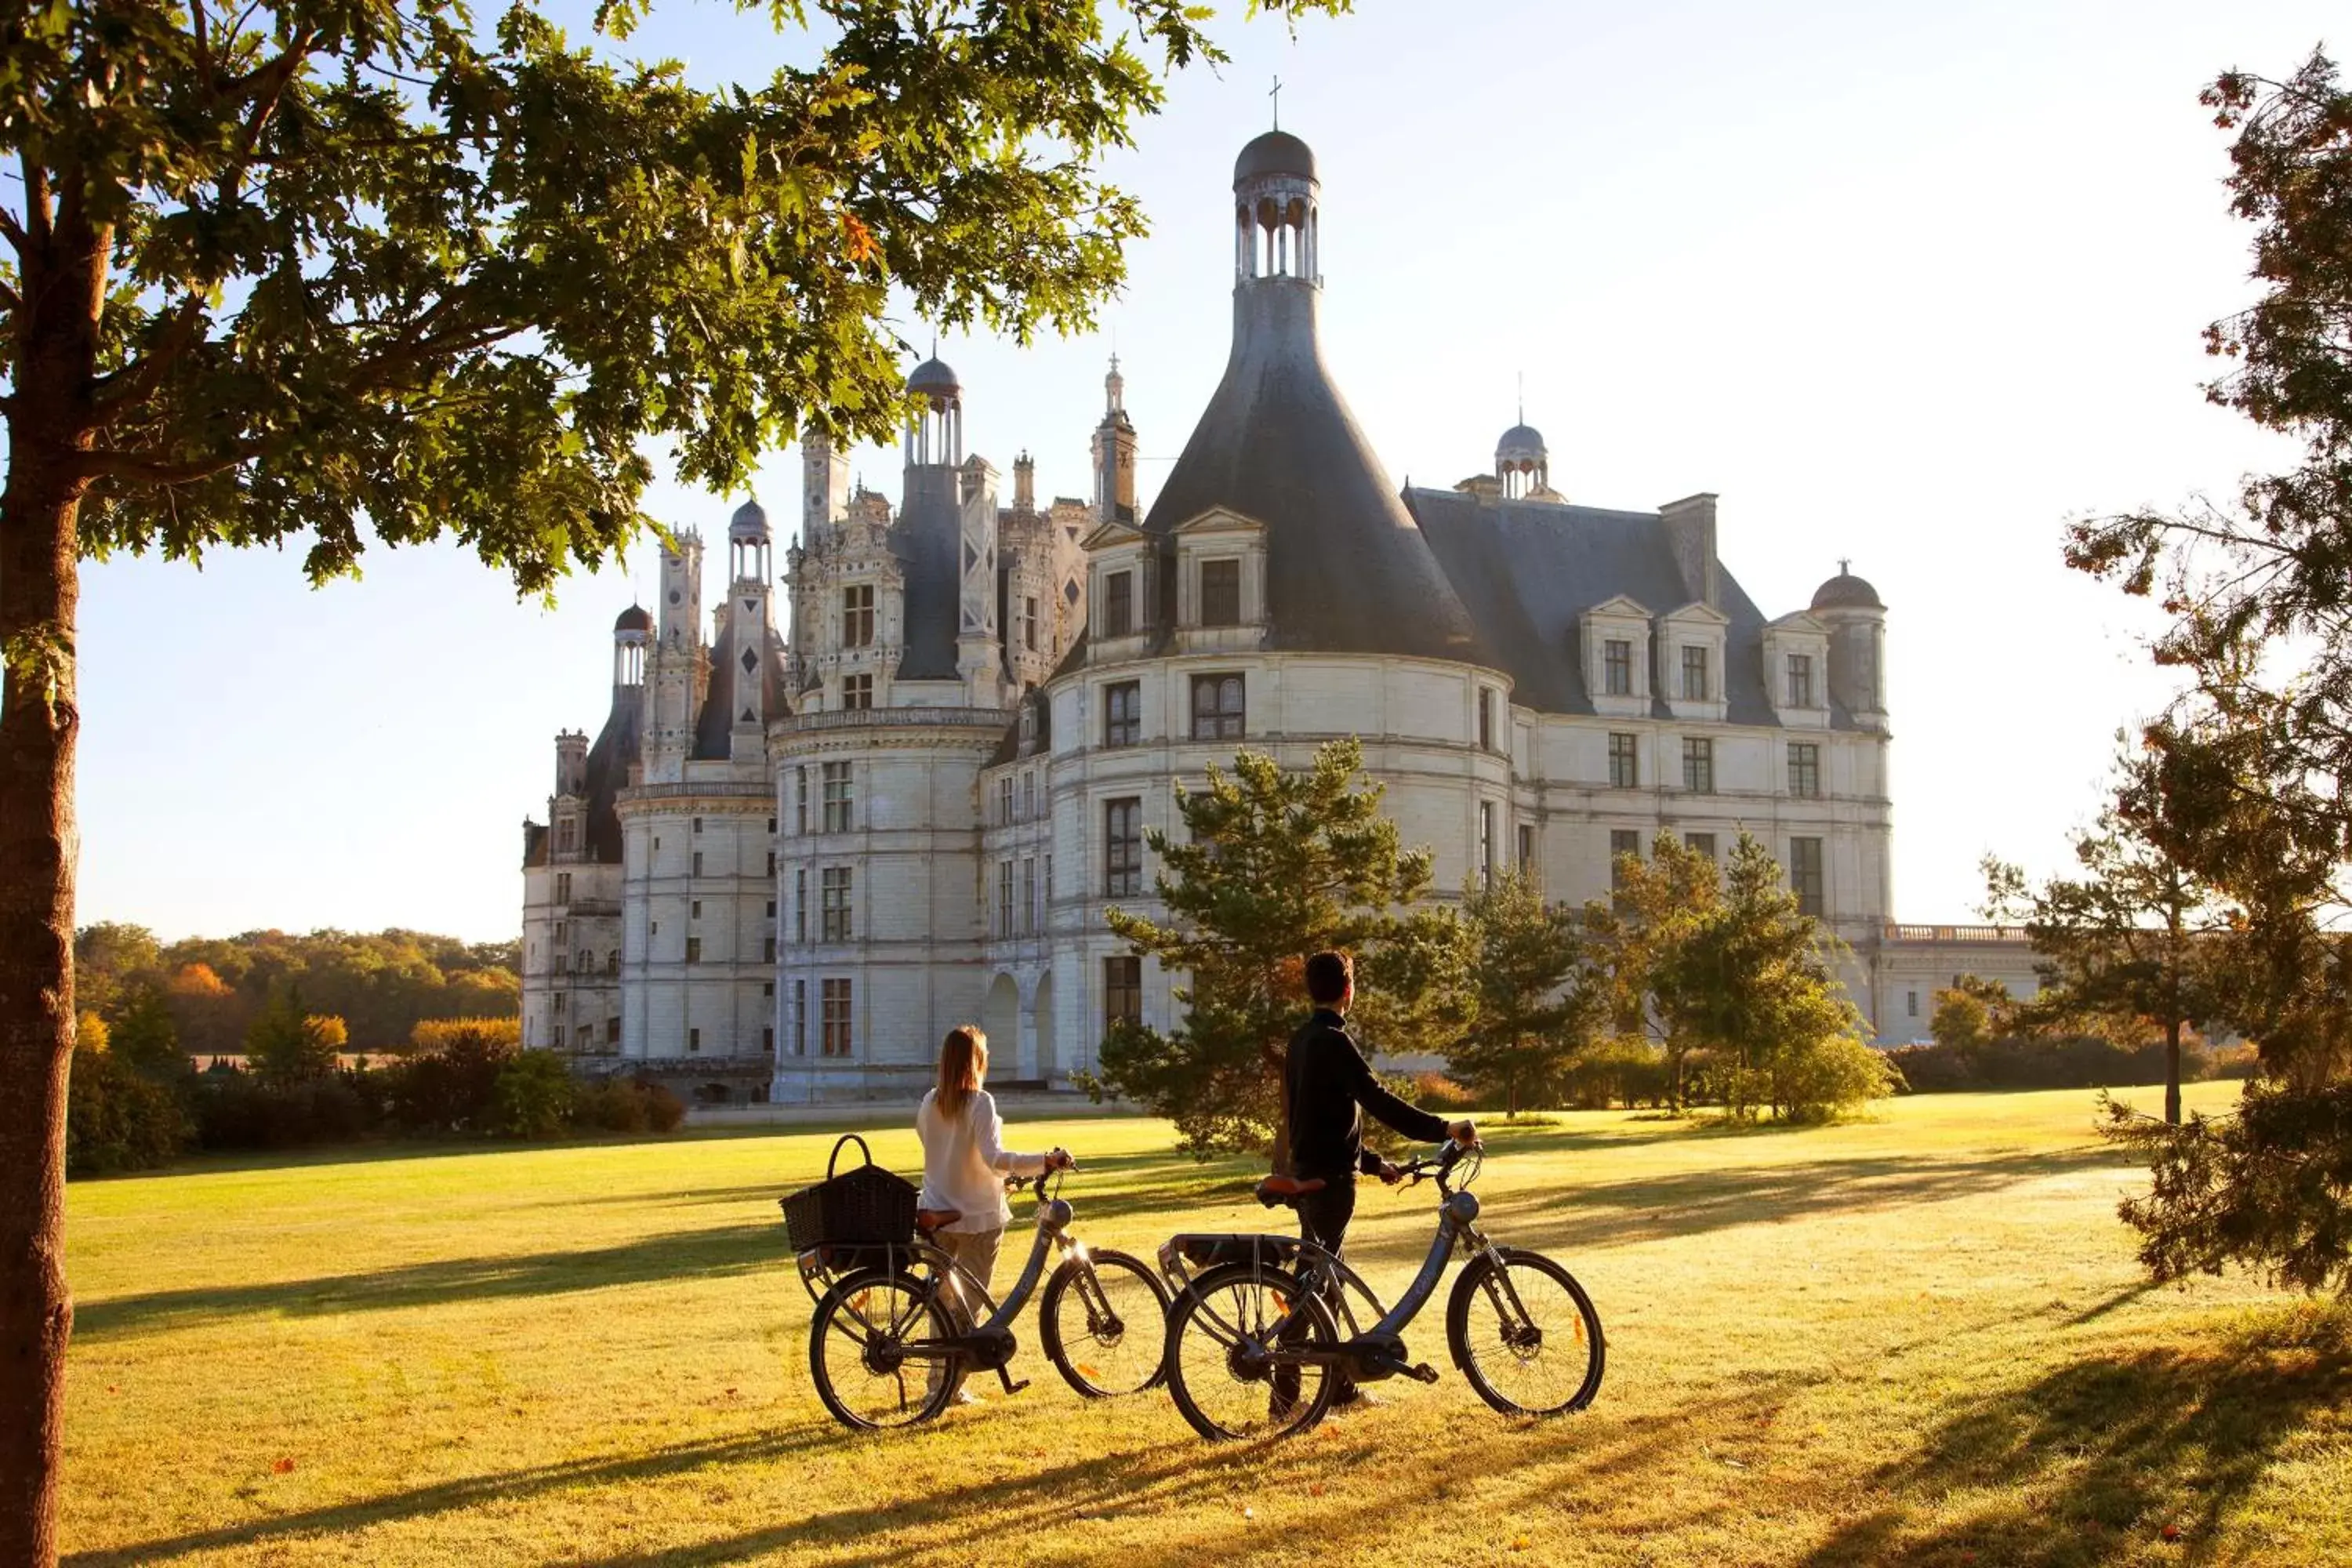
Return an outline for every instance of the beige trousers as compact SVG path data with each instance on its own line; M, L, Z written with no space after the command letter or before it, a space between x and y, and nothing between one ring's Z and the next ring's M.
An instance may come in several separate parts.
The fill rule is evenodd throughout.
M982 1232L942 1231L934 1236L936 1243L992 1295L994 1268L1003 1232L1000 1227ZM975 1310L980 1304L967 1300L968 1292L961 1279L950 1274L948 1283L949 1309L959 1329L967 1331L976 1325ZM927 1375L927 1384L936 1390L943 1369L935 1362ZM972 1396L968 1393L961 1396L967 1401Z

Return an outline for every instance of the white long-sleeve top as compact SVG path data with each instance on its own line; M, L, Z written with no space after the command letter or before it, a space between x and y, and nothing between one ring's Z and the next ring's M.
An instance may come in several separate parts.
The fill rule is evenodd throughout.
M957 1116L951 1118L939 1110L936 1089L927 1093L918 1110L916 1125L925 1153L925 1174L918 1205L929 1209L957 1209L961 1216L946 1229L965 1234L1004 1228L1013 1215L1002 1181L1004 1174L1033 1176L1045 1171L1047 1155L1008 1151L1002 1146L1002 1122L992 1097L982 1089L969 1095Z

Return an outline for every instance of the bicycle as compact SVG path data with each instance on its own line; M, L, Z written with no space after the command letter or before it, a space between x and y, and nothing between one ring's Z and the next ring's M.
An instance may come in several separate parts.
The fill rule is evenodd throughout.
M1605 1363L1605 1344L1598 1314L1583 1288L1562 1266L1537 1252L1496 1245L1476 1227L1479 1200L1468 1190L1484 1163L1478 1152L1449 1144L1442 1153L1412 1161L1401 1174L1412 1184L1434 1178L1440 1194L1437 1230L1419 1272L1394 1306L1382 1310L1376 1294L1340 1258L1299 1237L1265 1235L1179 1235L1160 1249L1162 1270L1181 1289L1169 1313L1165 1360L1168 1388L1189 1425L1212 1441L1310 1430L1327 1413L1341 1377L1361 1384L1401 1375L1433 1384L1437 1371L1408 1361L1403 1331L1432 1297L1456 1247L1468 1258L1449 1298L1445 1331L1454 1362L1486 1405L1507 1415L1555 1415L1586 1408L1598 1391ZM1323 1180L1273 1176L1259 1184L1258 1195L1269 1206L1321 1190ZM1356 1300L1381 1314L1370 1329L1359 1328Z
M1059 1194L1061 1172L1008 1180L1008 1191L1030 1185L1039 1205L1034 1240L1023 1273L1001 1304L992 1301L984 1286L930 1237L962 1216L958 1210L917 1211L918 1234L904 1243L814 1247L798 1257L802 1280L816 1304L811 1328L810 1365L820 1398L833 1417L853 1429L876 1430L914 1426L940 1415L972 1371L994 1371L1009 1395L1029 1385L1008 1372L1018 1345L1012 1326L1036 1289L1050 1252L1062 1255L1040 1298L1040 1340L1047 1358L1081 1396L1099 1398L1142 1393L1162 1382L1168 1292L1157 1274L1139 1258L1117 1250L1090 1248L1068 1234L1075 1210Z

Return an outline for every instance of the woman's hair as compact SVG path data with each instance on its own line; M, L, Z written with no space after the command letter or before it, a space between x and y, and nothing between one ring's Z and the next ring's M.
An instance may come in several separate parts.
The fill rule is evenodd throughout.
M940 1056L935 1104L942 1114L952 1118L961 1112L970 1096L979 1090L987 1068L988 1053L986 1035L975 1025L963 1025L949 1031Z

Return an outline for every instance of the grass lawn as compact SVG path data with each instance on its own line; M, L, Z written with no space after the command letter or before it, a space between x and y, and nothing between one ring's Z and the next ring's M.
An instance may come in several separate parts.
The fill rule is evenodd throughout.
M2148 1289L2113 1209L2134 1175L2095 1141L2088 1093L1907 1099L1858 1126L1735 1134L1609 1113L1495 1132L1481 1191L1491 1235L1555 1253L1591 1289L1610 1334L1609 1377L1591 1412L1549 1424L1507 1421L1480 1405L1444 1353L1442 1294L1408 1337L1444 1380L1381 1386L1389 1402L1287 1445L1212 1447L1196 1441L1163 1393L1108 1406L1081 1402L1035 1351L1033 1315L1015 1372L1034 1381L910 1435L854 1438L824 1417L806 1375L807 1303L793 1274L773 1197L819 1173L828 1140L808 1133L208 1166L70 1189L70 1268L80 1305L70 1372L63 1535L72 1564L544 1564L1116 1563L1123 1568L1244 1562L1879 1564L2340 1563L2352 1561L2352 1321L2233 1279ZM1163 1123L1096 1120L1013 1128L1017 1146L1067 1142L1086 1166L1069 1184L1082 1237L1148 1255L1177 1228L1268 1228L1240 1168L1173 1158ZM1430 1190L1365 1193L1350 1256L1385 1294L1409 1279L1434 1223ZM877 1156L905 1171L919 1163L911 1131L876 1135ZM1023 1203L998 1279L1008 1285L1027 1242ZM2203 1085L2191 1105L2226 1103L2233 1086Z

